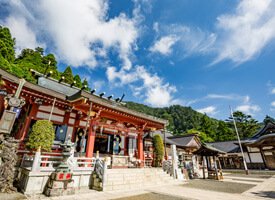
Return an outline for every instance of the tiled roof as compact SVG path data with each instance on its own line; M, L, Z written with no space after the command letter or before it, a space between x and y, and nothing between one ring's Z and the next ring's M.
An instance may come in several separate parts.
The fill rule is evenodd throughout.
M268 134L275 133L275 123L271 122L268 122L267 124L254 135L253 134L252 139L255 139L253 140L257 139L262 136ZM268 131L270 132L267 132Z
M214 155L215 156L221 154L226 154L226 152L221 150L217 148L216 148L210 144L203 143L200 148L196 151L195 150L194 154L205 156L210 156Z
M169 139L181 145L181 146L190 147L199 147L200 143L197 142L195 138L196 136L192 134L188 135L180 136L176 136L168 137L168 139Z
M29 82L24 83L26 84L23 86L34 90L40 92L59 98L63 100L70 100L70 98L77 98L77 96L86 98L100 105L112 108L113 109L123 112L148 120L165 125L168 125L168 121L163 119L162 119L149 115L129 109L112 100L109 100L105 98L101 98L98 96L85 91L81 90L80 89L75 87L71 87L69 84L63 83L59 83L59 81L51 78L47 78L43 76L43 75L39 73L34 71L38 76L38 84L34 84ZM0 73L4 79L8 80L12 82L19 83L19 78L9 73L4 70L0 69Z
M240 152L240 147L239 149L238 141L236 140L234 141L227 141L219 142L207 143L209 144L217 149L218 149L225 152L230 153L235 153Z

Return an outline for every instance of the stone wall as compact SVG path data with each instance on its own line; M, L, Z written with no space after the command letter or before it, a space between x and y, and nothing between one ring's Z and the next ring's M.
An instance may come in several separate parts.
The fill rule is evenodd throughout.
M43 191L50 175L53 172L32 172L28 169L20 168L18 178L19 176L19 189L25 194L39 194L43 193ZM90 184L90 181L92 170L85 170L81 171L73 172L73 176L72 178L74 181L74 186L76 189L85 188L89 188Z

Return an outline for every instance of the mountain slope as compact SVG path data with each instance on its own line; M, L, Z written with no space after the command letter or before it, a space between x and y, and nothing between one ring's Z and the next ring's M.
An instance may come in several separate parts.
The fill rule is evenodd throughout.
M214 125L215 124L216 126L218 121L200 113L194 110L190 107L184 107L179 105L175 105L167 107L161 108L153 108L145 105L132 102L126 102L126 107L131 109L151 115L168 120L169 122L168 130L173 131L175 135L176 134L184 134L182 133L189 131L187 130L193 129L200 130L202 125L201 123L203 118L205 118L209 122Z

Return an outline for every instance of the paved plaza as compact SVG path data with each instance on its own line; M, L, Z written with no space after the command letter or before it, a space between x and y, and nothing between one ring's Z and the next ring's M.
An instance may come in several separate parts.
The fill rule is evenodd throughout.
M177 200L203 200L207 199L220 200L230 200L234 199L239 200L256 200L263 199L270 200L275 198L275 176L267 175L251 175L245 176L241 174L225 174L223 181L207 180L203 180L199 179L195 180L190 180L186 182L176 182L173 184L145 188L141 190L136 190L101 192L90 190L80 190L74 196L51 197L49 198L42 195L36 196L25 196L21 194L0 194L0 200L14 200L27 199L34 200L38 199L43 200L78 200L76 199L87 200L93 199L102 200Z

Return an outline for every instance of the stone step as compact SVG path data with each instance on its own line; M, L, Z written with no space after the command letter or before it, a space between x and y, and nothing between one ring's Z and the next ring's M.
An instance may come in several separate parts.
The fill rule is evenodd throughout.
M131 169L108 169L107 172L105 181L104 186L104 190L108 191L113 190L118 190L137 189L141 189L145 187L150 187L158 185L174 184L178 183L178 181L168 174L161 169L163 168L151 168L135 169L129 168Z

